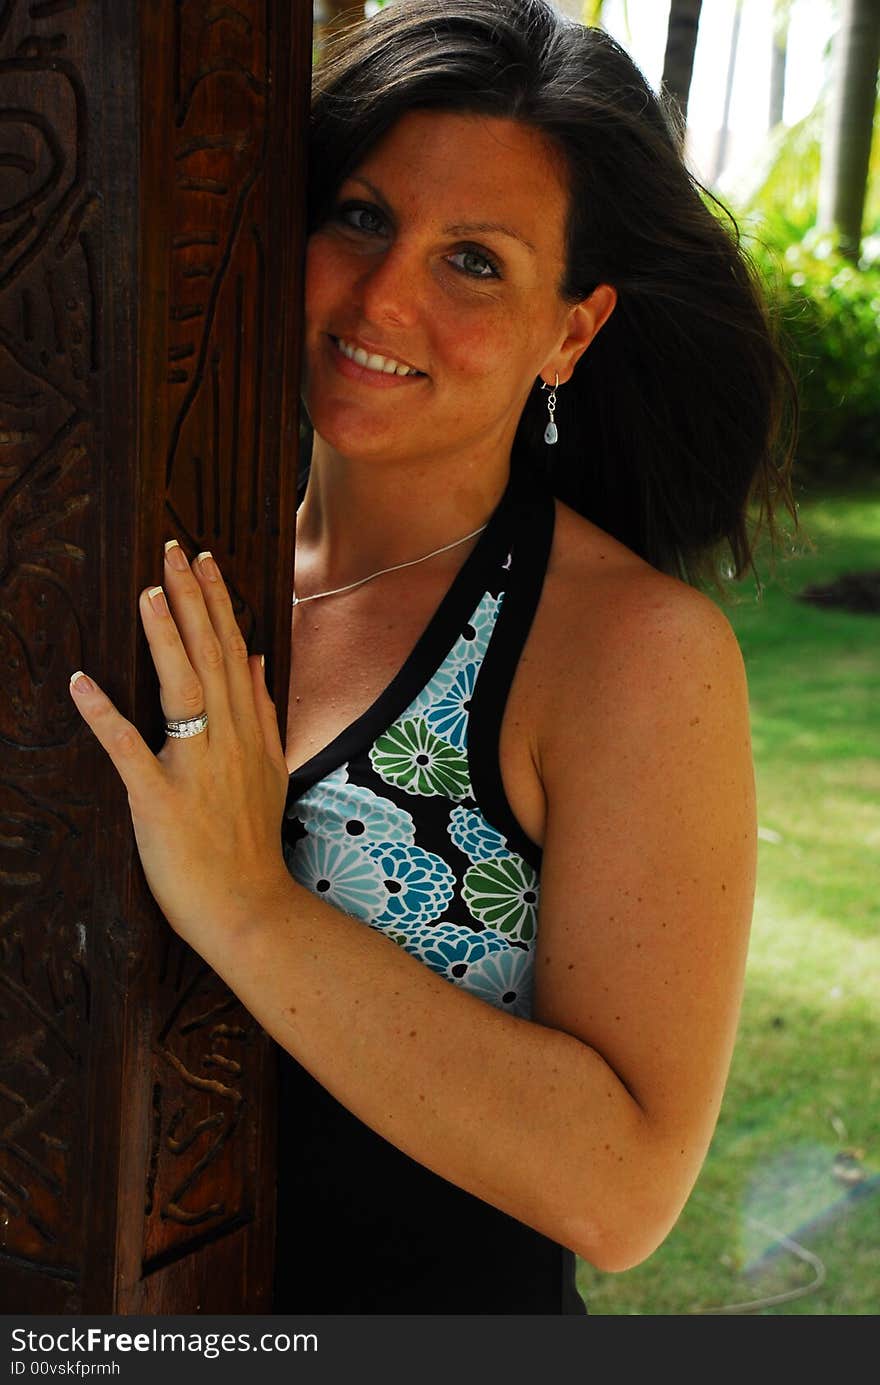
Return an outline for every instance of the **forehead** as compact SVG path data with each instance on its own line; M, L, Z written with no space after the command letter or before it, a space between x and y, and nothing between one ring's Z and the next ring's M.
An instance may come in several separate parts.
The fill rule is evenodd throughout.
M351 174L371 180L394 205L394 210L414 214L435 215L437 220L462 222L495 221L507 224L534 245L561 240L568 204L568 188L561 154L540 131L519 121L473 113L417 110L404 114L374 146Z

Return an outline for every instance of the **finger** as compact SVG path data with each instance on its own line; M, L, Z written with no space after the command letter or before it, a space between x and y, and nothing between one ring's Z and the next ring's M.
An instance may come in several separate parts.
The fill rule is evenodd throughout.
M171 540L165 545L173 601L179 591L185 599L190 581L195 581L216 647L211 641L203 624L196 620L195 627L203 643L194 647L191 656L193 665L202 677L207 698L210 691L209 682L215 671L213 660L218 657L221 662L228 717L240 736L256 744L262 735L257 719L247 646L234 613L228 590L215 559L209 551L200 552L190 568L177 540ZM188 604L181 609L181 619L186 620L190 612ZM204 673L198 659L198 647L203 651ZM182 628L181 633L189 650L187 630Z
M131 801L135 802L145 798L157 804L165 788L165 777L161 765L144 741L134 725L121 715L107 695L80 670L71 675L70 692L76 707L108 755L126 787Z
M268 756L286 768L286 758L275 706L270 696L265 679L265 661L262 655L252 657L250 661L256 712Z
M228 719L228 706L222 696L219 702L215 694L212 707L202 678L194 668L182 639L163 587L159 586L141 591L139 599L140 614L159 682L161 707L166 720L183 720L208 711L210 734L219 734L224 713ZM192 742L198 741L206 748L207 736L190 737ZM210 624L202 602L202 620ZM216 637L211 630L211 637L217 646Z

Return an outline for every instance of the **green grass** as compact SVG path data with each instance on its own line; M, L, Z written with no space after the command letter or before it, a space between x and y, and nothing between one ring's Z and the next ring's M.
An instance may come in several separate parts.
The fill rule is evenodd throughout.
M692 1198L669 1237L647 1262L622 1274L608 1276L579 1261L578 1282L593 1315L686 1315L750 1304L735 1311L761 1314L874 1315L880 1307L880 1067L878 1061L878 998L880 994L880 616L819 608L797 599L802 588L852 571L880 571L880 477L875 485L851 494L801 497L800 521L816 549L799 544L770 571L763 546L758 564L765 590L760 600L746 581L735 605L724 608L740 642L748 674L760 829L758 882L744 1003L737 1045L716 1134ZM864 1183L848 1186L835 1176L835 1155L851 1152L867 1174Z

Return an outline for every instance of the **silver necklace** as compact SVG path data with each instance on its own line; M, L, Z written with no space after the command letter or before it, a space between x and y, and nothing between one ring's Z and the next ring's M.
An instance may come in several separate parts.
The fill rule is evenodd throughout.
M487 527L488 522L456 541L439 548L419 558L385 568L371 574L348 585L300 598L294 594L292 600L292 607L324 597L348 591L365 583L380 575L423 562L432 557L456 547L480 533Z

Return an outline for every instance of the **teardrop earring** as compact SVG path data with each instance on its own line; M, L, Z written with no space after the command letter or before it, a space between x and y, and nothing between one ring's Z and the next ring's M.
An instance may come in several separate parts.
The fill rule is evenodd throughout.
M544 433L544 441L550 445L555 444L558 440L558 429L554 419L556 404L556 389L559 383L558 372L555 377L555 383L551 390L547 401L549 420ZM547 382L542 382L542 390L551 389Z

